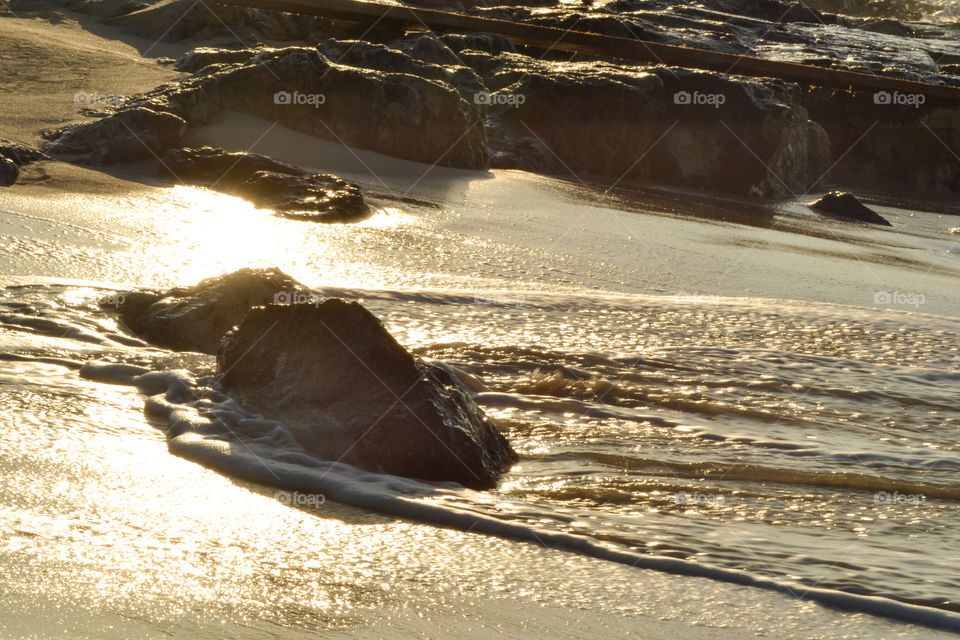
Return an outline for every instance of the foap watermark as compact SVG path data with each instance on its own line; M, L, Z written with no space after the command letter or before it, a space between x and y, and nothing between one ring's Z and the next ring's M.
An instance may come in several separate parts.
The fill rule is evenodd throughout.
M522 94L517 93L501 92L494 93L485 91L481 91L474 94L474 103L480 105L504 105L516 108L525 103L526 97Z
M886 504L904 504L917 505L926 502L926 496L922 494L904 494L897 491L892 492L880 491L874 494L874 503L879 505Z
M279 105L309 105L318 108L326 102L325 94L319 93L302 93L298 91L289 92L285 91L279 91L274 94L274 104Z
M118 107L123 105L127 99L125 96L117 94L102 94L98 92L91 93L84 91L79 91L73 95L73 103L87 106L108 105Z
M674 105L694 105L711 106L718 109L726 102L726 96L721 93L702 93L698 91L689 92L687 91L676 91L673 96Z
M680 492L673 495L674 502L678 505L683 506L698 506L702 507L715 506L722 506L726 503L724 495L705 494L698 492Z
M878 290L874 292L873 300L875 305L896 306L910 306L916 309L925 304L926 300L924 293L911 292Z
M278 491L273 495L276 500L286 505L295 506L320 506L326 503L326 499L324 494L316 493L307 493L282 491Z
M519 307L526 303L523 295L511 293L489 293L487 294L478 294L474 296L474 304L483 304Z
M122 293L117 293L106 296L100 299L100 304L102 307L111 306L117 308L124 305L126 300L126 295Z
M274 294L273 303L282 305L303 304L311 304L318 306L323 301L323 297L316 293L311 291L280 291Z
M878 91L874 93L873 100L875 105L908 106L918 108L926 102L926 95L919 93L902 93L898 91L891 92L885 91Z

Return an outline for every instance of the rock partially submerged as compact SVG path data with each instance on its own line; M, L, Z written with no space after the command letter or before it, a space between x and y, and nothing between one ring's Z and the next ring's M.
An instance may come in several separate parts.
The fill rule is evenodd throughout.
M134 291L110 296L101 301L101 306L116 310L121 320L130 331L153 344L175 350L216 354L222 337L240 321L252 307L271 303L305 289L300 283L277 269L242 269L232 273L206 279L191 287L176 288L163 292Z
M353 222L367 217L370 211L357 186L332 175L326 174L312 174L298 167L261 155L248 152L231 152L210 147L173 149L165 153L160 169L172 177L189 183L208 187L245 198L257 206L272 209L282 217L320 222Z
M845 192L833 191L826 194L816 201L807 205L812 209L828 215L877 225L892 226L891 223L874 211L865 206L853 195Z
M100 302L103 307L116 310L127 328L151 343L171 349L217 354L219 381L242 405L267 417L283 421L301 446L322 458L345 462L365 469L433 481L454 481L473 488L491 488L518 456L473 399L445 369L419 360L398 344L377 318L358 303L334 299L323 300L277 269L244 269L205 280L196 285L162 292L136 291L112 295Z
M275 305L252 309L224 340L217 357L221 383L247 407L285 423L300 444L319 457L346 462L364 469L432 481L452 481L477 489L491 488L517 457L507 441L466 391L444 369L424 363L402 348L377 319L358 303L331 299L315 304Z

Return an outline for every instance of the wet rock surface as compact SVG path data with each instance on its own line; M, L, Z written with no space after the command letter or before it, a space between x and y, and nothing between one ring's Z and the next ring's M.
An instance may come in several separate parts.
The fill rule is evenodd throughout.
M172 149L165 154L161 163L161 172L180 181L211 188L247 199L258 207L273 209L277 215L288 218L329 223L359 221L369 216L370 210L357 186L332 175L308 172L298 167L264 156L247 152L231 152L209 147Z
M97 165L156 158L168 148L179 144L187 128L187 123L180 117L167 111L155 110L142 106L121 109L115 114L97 121L75 125L48 135L53 140L45 148L46 153L56 156L71 156L77 161Z
M816 201L809 204L810 208L826 215L873 224L892 227L891 223L874 211L862 204L856 197L849 193L837 191L833 191L826 194Z
M491 488L517 458L512 448L468 393L443 369L424 363L402 348L377 319L358 303L331 298L316 304L274 305L252 309L222 343L218 356L221 384L247 408L283 421L303 447L322 458L346 462L369 470L432 481L452 481L477 489Z
M488 88L490 143L495 165L594 180L608 184L621 184L636 180L762 197L783 197L809 189L826 170L830 144L820 128L809 121L795 86L775 81L755 81L676 69L655 68L641 73L630 67L599 62L565 63L534 61L511 54L501 54L493 65L487 60L478 65Z
M0 138L0 186L10 186L16 182L20 174L20 167L30 163L48 159L46 155L34 148L23 144Z
M243 319L244 315L253 307L274 302L276 296L305 290L301 284L277 269L242 269L232 273L206 279L191 287L182 287L160 292L132 291L107 297L100 303L105 309L114 310L127 328L141 338L159 346L174 350L216 354L222 337Z
M96 122L82 124L66 129L49 149L50 153L82 155L86 161L107 163L144 157L145 152L159 154L178 144L186 125L203 125L227 108L253 114L301 132L360 148L423 163L484 170L489 164L479 106L465 99L457 87L475 80L472 70L450 71L438 65L417 61L399 51L364 43L324 42L322 46L264 49L245 63L206 65L200 73L178 84L162 86L151 92L128 99L115 114ZM333 63L322 51L337 51L342 57L364 67Z

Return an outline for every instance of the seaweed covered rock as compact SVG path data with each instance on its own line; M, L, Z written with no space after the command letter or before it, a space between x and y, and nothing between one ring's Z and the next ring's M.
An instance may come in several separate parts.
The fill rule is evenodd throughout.
M162 292L134 291L109 296L100 303L106 308L115 309L124 325L135 334L152 343L169 349L216 354L222 337L240 321L251 308L287 298L305 290L300 283L277 269L242 269L232 273L206 279L191 287L176 288Z
M273 305L252 309L222 343L218 356L221 384L250 409L283 422L302 446L322 458L346 462L369 470L433 481L453 481L474 488L491 488L517 458L509 444L468 393L461 388L444 369L421 362L397 343L377 318L358 303L329 299L315 304Z
M816 201L807 205L812 209L830 216L885 226L892 226L891 223L874 211L864 205L853 195L845 192L833 191L826 194Z
M261 155L248 152L232 152L210 147L172 149L166 153L161 164L162 172L182 181L211 188L247 199L258 207L270 208L283 217L319 222L352 222L366 218L371 212L356 185L329 174L312 174L298 167Z

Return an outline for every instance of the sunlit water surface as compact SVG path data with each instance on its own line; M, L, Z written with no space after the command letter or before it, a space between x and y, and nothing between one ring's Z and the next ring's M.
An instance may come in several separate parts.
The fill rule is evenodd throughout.
M536 548L420 525L333 503L301 510L284 505L265 487L236 483L167 453L163 433L143 417L143 397L134 390L80 379L77 364L90 358L202 373L213 367L211 358L137 346L95 302L114 287L182 285L245 266L277 266L323 293L360 299L411 351L469 372L485 386L478 398L522 456L495 493L454 492L431 500L547 531L575 533L614 548L673 557L815 587L867 594L954 611L960 610L960 580L953 551L960 547L960 410L960 331L955 218L889 209L899 232L818 221L796 204L756 217L736 202L705 208L682 197L616 201L555 181L511 173L438 172L417 184L417 201L399 200L390 176L379 185L378 214L356 226L322 226L278 219L237 199L187 187L139 189L119 200L22 188L0 199L0 253L11 278L0 295L0 416L3 589L19 611L42 613L45 594L61 603L65 620L104 608L120 612L117 632L143 621L177 633L223 621L252 631L368 628L376 615L389 615L412 635L419 629L404 607L434 615L477 596L476 611L511 611L516 623L533 614L509 609L508 597L592 611L616 635L628 631L630 615L689 621L698 605L712 626L745 629L763 619L764 595L731 611L697 586L686 596L649 596L652 588L677 591L681 578L645 574L644 603L630 586L640 571ZM880 624L883 636L916 631L860 616L835 617L804 602L778 602L788 636L818 626L823 636ZM447 624L473 625L461 610ZM725 586L714 598L740 592ZM741 216L755 225L724 221Z

